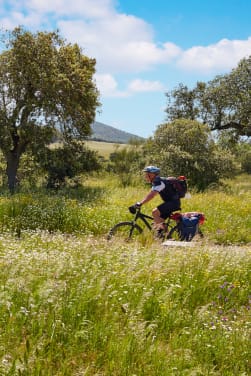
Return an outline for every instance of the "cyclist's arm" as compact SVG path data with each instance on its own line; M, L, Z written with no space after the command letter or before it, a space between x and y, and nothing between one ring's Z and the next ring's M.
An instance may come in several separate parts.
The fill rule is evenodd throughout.
M158 193L157 191L153 190L151 191L146 195L144 199L140 201L141 206L142 205L148 202L155 197Z

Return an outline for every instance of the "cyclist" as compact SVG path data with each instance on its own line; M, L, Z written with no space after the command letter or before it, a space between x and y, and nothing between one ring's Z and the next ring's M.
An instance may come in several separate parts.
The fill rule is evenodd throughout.
M151 191L140 201L135 204L134 207L138 208L151 200L158 194L159 194L164 202L162 203L152 210L152 214L154 221L153 226L157 231L159 235L165 230L165 221L171 214L173 212L177 210L181 210L180 205L181 205L179 196L175 190L170 182L166 178L160 177L160 169L155 166L146 166L143 170L145 177L146 181L152 185Z

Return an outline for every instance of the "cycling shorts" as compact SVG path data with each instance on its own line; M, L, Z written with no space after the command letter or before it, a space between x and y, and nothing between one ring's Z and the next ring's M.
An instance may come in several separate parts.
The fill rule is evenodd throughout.
M170 216L172 212L176 211L181 210L180 205L180 200L173 200L171 201L165 202L159 205L157 208L159 210L161 218L166 219Z

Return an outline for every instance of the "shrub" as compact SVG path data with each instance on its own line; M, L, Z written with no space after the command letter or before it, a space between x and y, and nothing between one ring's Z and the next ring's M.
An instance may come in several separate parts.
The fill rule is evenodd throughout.
M205 190L210 184L218 183L220 179L232 176L237 172L237 165L233 156L226 149L224 151L217 146L211 136L210 130L207 126L195 121L179 119L171 123L163 124L159 126L155 133L153 138L148 141L145 145L145 152L150 164L154 163L160 166L163 175L186 175L189 180L189 185L194 187L201 191Z
M110 162L108 166L108 170L114 172L119 176L120 182L123 187L134 184L137 179L136 176L135 171L139 172L142 166L143 166L142 151L137 145L133 145L129 147L120 149L120 151L118 147L117 150L110 155Z
M79 174L87 171L98 170L100 166L99 165L98 160L97 153L88 149L82 144L74 142L70 144L62 144L64 145L53 149L47 148L38 154L38 160L40 164L43 168L48 174L47 184L47 188L57 188L63 186L66 182L66 178L72 178Z

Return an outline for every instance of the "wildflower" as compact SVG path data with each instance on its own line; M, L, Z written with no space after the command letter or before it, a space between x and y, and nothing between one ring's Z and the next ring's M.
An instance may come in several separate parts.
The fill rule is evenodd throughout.
M8 354L6 354L2 360L2 364L7 365L12 361L12 356Z
M29 312L26 307L21 307L20 310L20 312L27 316Z
M127 313L129 308L129 303L126 303L121 305L121 310L125 313Z
M223 289L227 286L228 282L224 282L220 287L222 289Z
M228 287L227 290L229 292L236 287L233 285L232 285Z
M216 326L214 325L210 327L210 330L216 330Z

